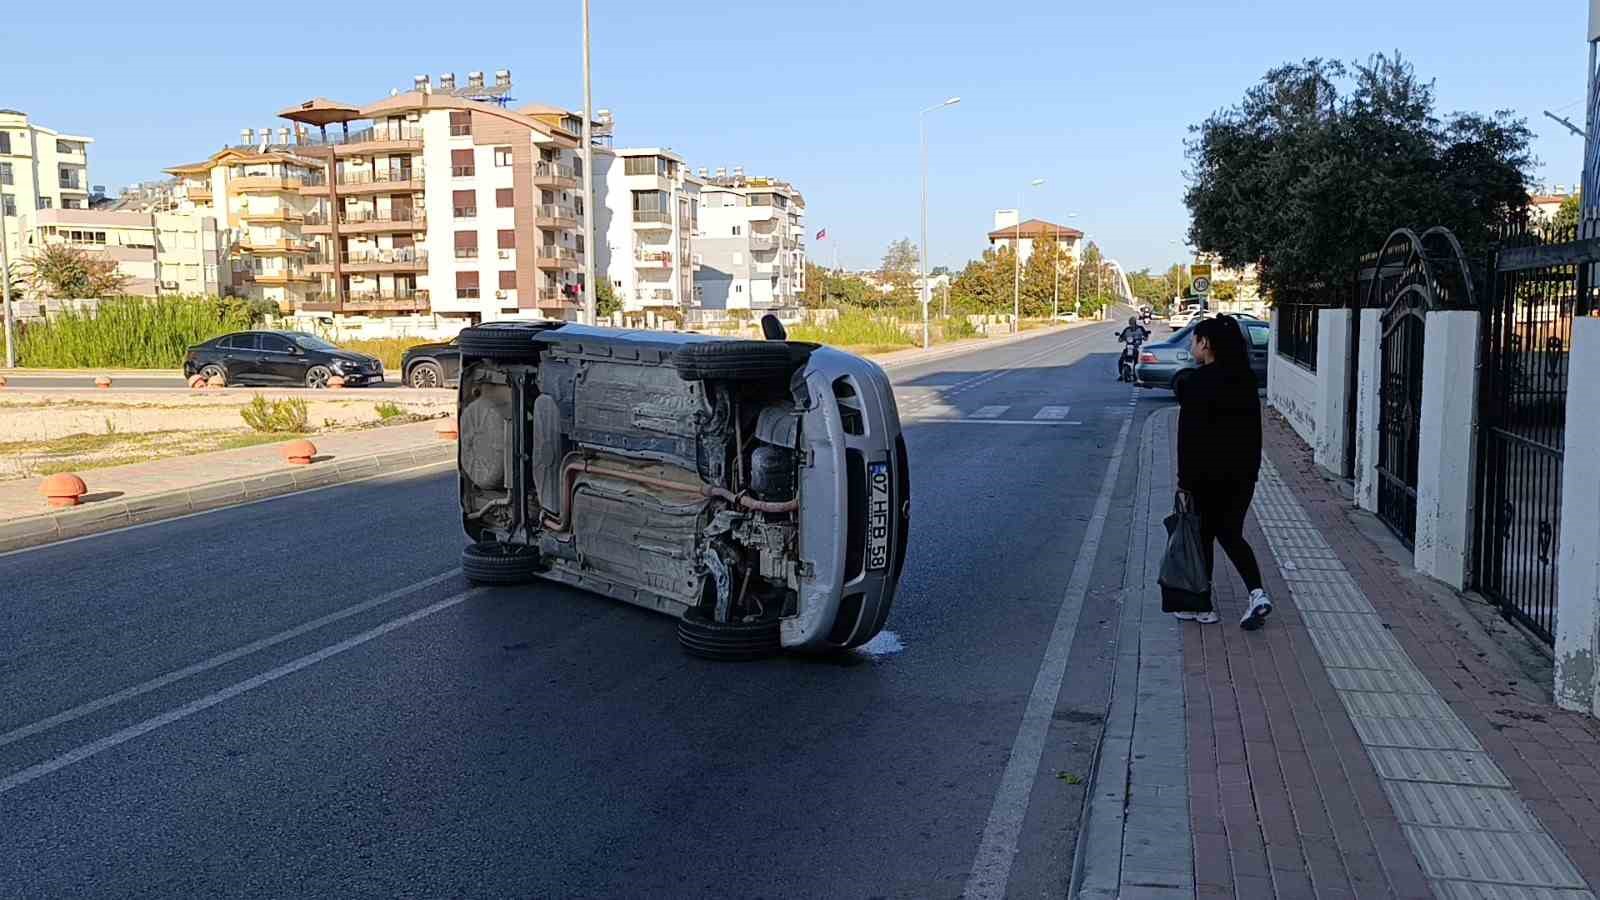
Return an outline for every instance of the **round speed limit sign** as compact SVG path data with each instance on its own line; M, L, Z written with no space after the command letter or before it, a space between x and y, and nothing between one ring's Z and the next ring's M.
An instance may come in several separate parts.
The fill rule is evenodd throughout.
M1209 294L1210 280L1207 276L1199 276L1193 279L1192 287L1193 291L1198 294Z

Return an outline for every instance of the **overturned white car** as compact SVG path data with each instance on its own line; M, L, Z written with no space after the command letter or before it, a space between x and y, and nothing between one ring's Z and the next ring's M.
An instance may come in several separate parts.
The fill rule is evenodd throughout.
M490 323L460 334L459 451L460 496L465 530L474 542L463 551L463 569L470 580L496 585L544 577L680 617L679 642L691 654L716 659L753 659L787 648L823 649L859 646L884 628L908 546L910 484L907 455L890 382L879 366L851 354L785 340L780 324L768 318L768 341L728 340L690 334L616 330L557 323Z

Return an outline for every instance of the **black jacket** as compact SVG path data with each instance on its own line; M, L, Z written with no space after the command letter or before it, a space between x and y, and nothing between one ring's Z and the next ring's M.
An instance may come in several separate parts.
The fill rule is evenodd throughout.
M1181 373L1174 386L1180 409L1178 433L1178 479L1180 487L1193 491L1255 482L1259 474L1262 446L1262 416L1256 381L1251 371L1230 372L1217 365L1208 365Z

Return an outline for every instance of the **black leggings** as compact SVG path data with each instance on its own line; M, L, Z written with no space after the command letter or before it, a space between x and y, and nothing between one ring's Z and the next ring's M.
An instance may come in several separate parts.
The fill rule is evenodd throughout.
M1255 487L1254 482L1243 482L1236 484L1208 485L1192 491L1201 520L1201 540L1208 578L1214 570L1214 542L1219 543L1237 570L1249 590L1261 589L1264 585L1256 557L1243 535L1245 517L1250 505Z

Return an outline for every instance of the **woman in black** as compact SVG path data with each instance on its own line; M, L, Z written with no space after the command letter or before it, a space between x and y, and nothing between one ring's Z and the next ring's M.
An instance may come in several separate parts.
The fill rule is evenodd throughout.
M1251 368L1242 327L1232 317L1220 316L1202 320L1193 331L1192 354L1199 367L1184 373L1173 385L1180 405L1178 436L1178 486L1191 494L1201 519L1201 538L1208 577L1213 571L1213 541L1220 543L1250 591L1249 605L1239 625L1251 631L1260 627L1272 609L1254 553L1242 534L1259 471L1262 446L1262 423L1257 383ZM1174 613L1178 618L1210 624L1220 621L1214 609L1200 613Z

